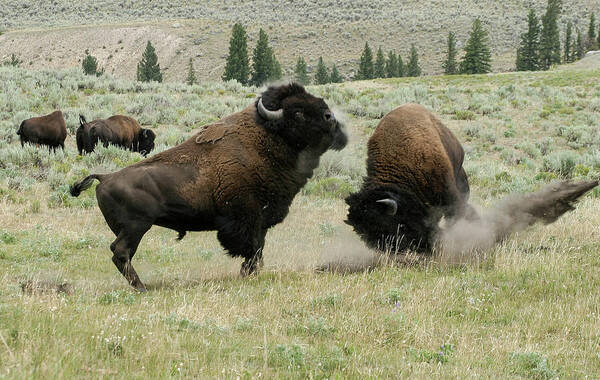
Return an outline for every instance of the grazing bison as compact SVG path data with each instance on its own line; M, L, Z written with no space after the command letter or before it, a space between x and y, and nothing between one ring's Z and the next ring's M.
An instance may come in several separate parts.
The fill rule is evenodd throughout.
M80 126L76 132L79 154L92 152L99 141L106 147L110 144L116 145L134 151L139 152L145 156L152 151L154 147L155 133L148 129L143 129L136 120L128 116L118 115L112 116L107 119L100 119L87 123L85 118L80 114Z
M54 150L54 152L59 145L64 151L64 144L67 134L65 121L61 111L56 111L51 114L39 117L36 117L25 120L21 123L17 133L20 137L22 147L26 143L46 145Z
M114 263L131 285L140 291L146 289L130 263L145 232L156 224L179 232L179 240L189 231L217 230L217 237L230 256L245 258L240 273L245 276L256 271L262 263L262 253L267 229L283 221L294 197L312 175L321 155L329 149L341 150L348 141L343 127L322 99L312 96L300 85L293 83L277 87L269 87L254 104L213 124L205 126L191 138L179 145L112 174L89 176L71 187L71 195L77 196L97 179L101 182L96 189L98 204L109 226L117 237L111 245Z
M371 248L396 252L412 249L422 253L430 253L434 245L441 244L444 249L459 250L483 249L513 233L539 221L547 224L553 222L566 212L573 209L572 204L588 191L598 185L598 181L562 182L547 186L533 193L510 197L501 203L499 208L489 215L479 216L468 203L469 186L466 174L462 167L464 154L461 145L450 131L429 111L417 104L407 104L392 111L381 120L368 143L367 176L360 191L346 198L349 208L347 222ZM447 220L447 225L442 231L438 225L443 215Z

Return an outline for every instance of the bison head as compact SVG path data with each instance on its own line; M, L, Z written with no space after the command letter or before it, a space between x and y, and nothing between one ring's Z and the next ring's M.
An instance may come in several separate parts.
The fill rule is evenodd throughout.
M306 92L303 86L296 83L291 83L287 85L269 87L256 102L257 114L257 121L268 130L279 135L290 145L300 150L309 149L314 150L320 155L328 149L340 150L344 148L348 140L343 124L337 120L334 114L322 98L318 98Z
M346 202L349 206L347 224L351 225L364 242L372 248L385 251L400 252L410 248L419 251L424 251L428 250L437 231L431 211L412 191L393 186L364 187L360 192L352 194L346 198Z
M148 129L142 129L139 135L138 144L138 150L143 156L147 156L155 147L155 142L156 134L152 130Z

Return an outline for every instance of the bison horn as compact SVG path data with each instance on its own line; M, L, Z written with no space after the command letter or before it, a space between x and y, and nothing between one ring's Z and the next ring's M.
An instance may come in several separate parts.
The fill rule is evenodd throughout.
M396 201L392 199L388 198L384 199L382 199L375 202L385 205L387 207L387 211L386 213L391 216L396 215L398 206Z
M262 98L259 98L258 104L257 106L260 116L268 120L278 120L282 118L283 116L283 109L280 109L276 111L271 111L265 108L265 107L262 102Z

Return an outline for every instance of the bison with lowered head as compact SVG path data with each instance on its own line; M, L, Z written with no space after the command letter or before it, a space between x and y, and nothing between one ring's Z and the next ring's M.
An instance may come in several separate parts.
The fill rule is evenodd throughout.
M566 212L573 209L572 203L592 188L598 185L598 181L563 182L544 188L537 192L509 199L504 202L496 220L481 218L468 203L469 185L463 166L464 152L459 142L447 127L428 110L418 104L406 104L394 110L382 118L368 144L367 175L360 191L349 196L346 201L349 206L347 222L370 247L384 251L400 252L409 249L424 253L430 253L434 245L440 242L440 219L445 216L448 228L460 219L473 226L486 225L490 228L489 242L493 243L520 229L539 221L550 224ZM475 240L472 244L464 244L465 247L477 247Z
M294 197L312 175L321 155L329 149L340 150L347 144L347 136L343 127L323 100L308 94L301 85L294 83L266 89L254 104L213 124L204 127L190 139L181 144L114 173L103 175L91 175L71 187L71 195L77 196L97 179L101 182L96 189L98 204L109 226L117 237L111 245L114 263L131 285L140 291L145 289L131 263L141 238L154 224L178 231L180 239L189 231L217 230L218 239L231 256L245 258L240 272L245 275L255 272L262 263L262 251L268 229L284 220Z
M111 144L127 149L138 152L145 156L154 148L155 133L151 130L142 128L136 120L128 116L118 115L112 116L107 119L99 119L88 123L83 115L80 115L80 126L76 132L76 137L79 154L92 152L99 141L106 147Z
M39 144L48 146L49 150L51 148L55 151L57 147L61 147L64 151L64 144L67 134L65 121L61 111L56 111L51 114L39 117L35 117L25 120L21 123L16 135L19 135L22 147L26 143Z

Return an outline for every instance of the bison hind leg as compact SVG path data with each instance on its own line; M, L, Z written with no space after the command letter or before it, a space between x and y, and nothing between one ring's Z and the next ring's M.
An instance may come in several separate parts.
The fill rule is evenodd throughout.
M125 277L129 284L137 290L142 292L146 291L146 287L141 281L131 263L140 242L144 234L150 229L151 225L141 224L133 222L119 232L117 237L110 247L113 254L112 260L115 265L121 274Z

